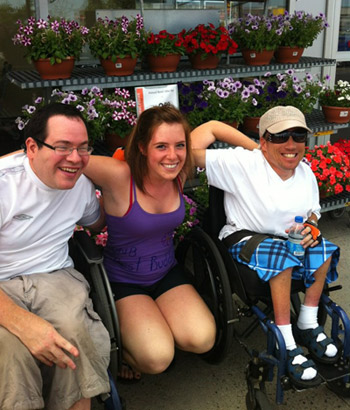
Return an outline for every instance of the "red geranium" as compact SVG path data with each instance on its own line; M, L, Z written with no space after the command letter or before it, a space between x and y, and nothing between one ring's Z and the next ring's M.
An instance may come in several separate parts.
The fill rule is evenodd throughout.
M227 51L231 55L235 53L238 47L235 41L231 39L227 29L223 26L215 27L211 22L208 25L200 24L193 29L187 31L184 36L184 44L187 54L194 54L199 53L219 55Z
M350 140L340 139L333 145L336 147L349 158L350 158Z
M310 164L311 168L315 175L317 180L321 196L329 196L343 192L345 190L350 192L350 162L349 158L350 147L350 141L348 145L343 139L344 142L340 142L333 145L329 142L325 145L316 146L312 149L306 148L305 157ZM349 152L347 153L339 149L337 145L344 145Z
M147 36L146 53L155 56L165 56L171 54L178 54L182 55L185 54L184 40L183 35L185 34L185 30L183 30L179 33L175 34L168 33L166 30L162 30L157 34L150 32Z

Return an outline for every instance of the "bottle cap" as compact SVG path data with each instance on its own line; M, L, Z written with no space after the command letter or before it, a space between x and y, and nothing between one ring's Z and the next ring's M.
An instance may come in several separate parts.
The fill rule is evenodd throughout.
M303 223L303 217L301 216L296 216L295 218L295 222L298 223Z

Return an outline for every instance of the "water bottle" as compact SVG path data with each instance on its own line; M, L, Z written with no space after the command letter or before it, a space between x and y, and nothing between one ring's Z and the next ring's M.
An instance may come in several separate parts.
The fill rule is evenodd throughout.
M305 251L305 250L302 245L300 245L301 240L305 237L301 233L305 228L303 224L303 218L300 216L296 216L294 222L289 231L288 236L287 246L292 254L296 257L302 262L304 261Z

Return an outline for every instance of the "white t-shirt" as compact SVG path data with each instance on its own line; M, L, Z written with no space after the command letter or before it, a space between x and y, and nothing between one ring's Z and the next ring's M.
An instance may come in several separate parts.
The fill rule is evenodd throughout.
M9 156L0 160L0 280L4 280L20 275L48 272L74 265L68 254L68 241L72 234L76 224L90 225L96 222L100 215L100 209L93 184L84 176L80 177L72 190L59 190L48 187L35 175L30 166L27 156L22 153Z
M216 149L206 151L206 170L209 184L219 188L225 191L224 202L227 224L222 229L219 236L221 239L238 230L246 229L260 233L267 233L279 236L287 237L285 230L291 226L295 216L302 216L305 220L313 213L320 217L319 191L316 179L310 167L303 162L299 163L292 177L284 181L278 175L271 167L260 150L250 151L240 147L232 149Z

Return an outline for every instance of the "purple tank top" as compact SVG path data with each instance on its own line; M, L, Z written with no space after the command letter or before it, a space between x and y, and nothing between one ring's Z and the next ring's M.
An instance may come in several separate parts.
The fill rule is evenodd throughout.
M185 215L185 207L183 198L180 191L180 205L178 209L172 212L163 214L153 214L145 212L137 202L135 185L133 181L134 201L131 208L127 214L122 217L118 217L106 214L106 219L108 231L108 238L106 247L104 251L104 263L109 279L113 282L133 283L141 285L149 286L160 280L176 263L173 242L173 232L176 227L182 223Z

